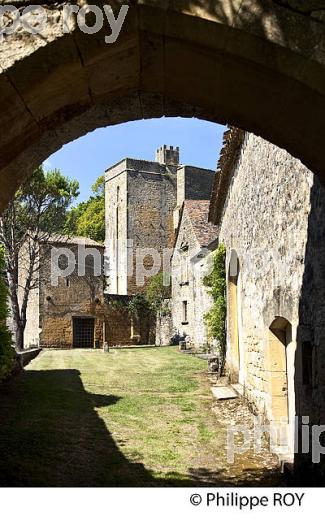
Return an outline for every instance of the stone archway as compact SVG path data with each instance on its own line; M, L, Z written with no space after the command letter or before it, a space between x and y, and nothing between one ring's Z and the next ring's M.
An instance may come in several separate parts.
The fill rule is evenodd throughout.
M64 3L41 2L49 14L46 32L40 38L20 33L7 36L1 43L0 68L0 176L1 183L0 208L4 206L21 181L49 155L66 143L98 127L138 119L165 116L196 117L222 123L230 123L253 132L286 149L321 176L325 175L325 157L323 153L323 140L325 120L325 39L324 22L316 17L323 11L312 12L312 2L304 2L304 7L298 7L289 0L184 0L178 2L143 0L129 2L117 0L109 2L117 11L123 2L131 5L117 43L105 45L104 38L109 32L108 25L96 35L86 35L76 28L69 34L62 34L62 11ZM29 2L11 0L21 8ZM92 2L102 7L103 1Z
M295 397L294 381L295 373L294 359L295 345L295 336L292 325L286 318L277 316L269 326L265 364L266 386L266 402L268 411L267 414L272 428L271 432L274 452L278 454L283 461L292 463L294 459L294 454L296 447Z
M287 348L292 340L292 329L291 325L285 318L277 317L272 323L269 329L268 340L268 345L266 365L266 372L268 376L269 382L270 412L270 419L276 423L289 421L289 406Z

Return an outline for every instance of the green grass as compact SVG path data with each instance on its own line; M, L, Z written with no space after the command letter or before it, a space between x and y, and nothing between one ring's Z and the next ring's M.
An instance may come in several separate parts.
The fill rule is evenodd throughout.
M232 484L238 473L242 473L243 467L233 467L230 474L226 459L226 433L211 410L210 388L205 374L206 363L194 357L181 354L175 348L114 350L107 354L97 351L45 351L27 367L25 371L0 389L0 484L24 486L146 486L212 484Z

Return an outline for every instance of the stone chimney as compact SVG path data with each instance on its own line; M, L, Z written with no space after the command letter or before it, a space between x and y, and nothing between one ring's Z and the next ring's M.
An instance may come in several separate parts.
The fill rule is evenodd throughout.
M175 147L171 146L164 145L157 149L156 154L155 161L161 164L164 164L172 166L178 166L179 164L179 147L173 148Z

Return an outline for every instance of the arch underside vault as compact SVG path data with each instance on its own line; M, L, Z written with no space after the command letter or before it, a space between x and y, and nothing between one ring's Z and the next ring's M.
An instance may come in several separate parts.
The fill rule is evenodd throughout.
M143 0L131 5L121 32L115 44L106 44L104 38L109 32L107 25L96 35L83 34L78 28L63 36L60 21L63 6L48 6L49 18L46 33L40 37L16 34L7 37L1 44L0 67L0 175L2 188L0 198L1 208L5 205L21 181L48 156L66 143L98 127L139 119L166 116L196 117L222 123L230 123L253 132L286 149L321 176L325 174L325 157L323 151L325 110L325 34L323 23L280 6L271 0L229 0L209 1L187 0L172 2ZM112 4L117 11L123 2L117 1Z

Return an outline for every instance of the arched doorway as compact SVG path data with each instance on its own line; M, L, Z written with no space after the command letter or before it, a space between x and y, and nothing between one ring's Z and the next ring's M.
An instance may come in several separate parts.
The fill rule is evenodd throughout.
M287 349L292 340L292 331L291 324L285 318L277 317L272 323L269 329L268 338L267 371L269 378L270 415L270 419L276 423L288 423L289 419L289 406L288 383L288 360Z

